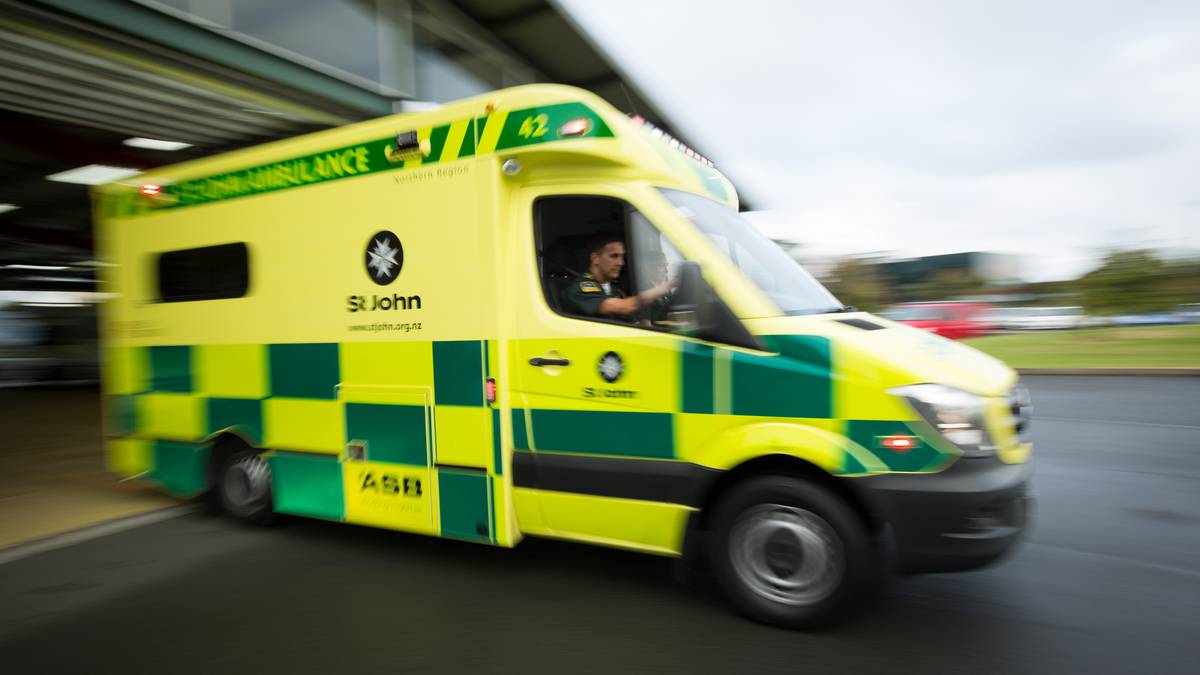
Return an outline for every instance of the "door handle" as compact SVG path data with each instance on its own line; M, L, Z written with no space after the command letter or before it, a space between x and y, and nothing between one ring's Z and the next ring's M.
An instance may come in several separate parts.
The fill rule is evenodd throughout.
M570 360L566 358L534 357L529 360L529 364L537 367L556 366L566 366L570 364Z

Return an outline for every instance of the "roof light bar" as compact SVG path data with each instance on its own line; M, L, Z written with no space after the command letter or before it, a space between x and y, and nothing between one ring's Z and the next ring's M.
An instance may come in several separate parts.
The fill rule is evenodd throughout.
M715 164L702 155L671 136L639 115L630 115L630 122L636 127L641 128L646 130L652 138L661 139L667 142L670 147L681 152L686 156L702 164L711 168L715 168Z

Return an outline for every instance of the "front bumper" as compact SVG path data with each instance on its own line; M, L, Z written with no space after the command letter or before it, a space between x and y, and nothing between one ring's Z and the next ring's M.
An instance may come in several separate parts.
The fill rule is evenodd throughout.
M848 479L871 509L877 522L888 524L894 539L896 561L901 571L909 573L961 571L985 566L1002 557L1018 541L1030 518L1033 505L1030 483L1032 468L1029 463L1005 464L994 458L961 458L944 471L932 474L894 474Z

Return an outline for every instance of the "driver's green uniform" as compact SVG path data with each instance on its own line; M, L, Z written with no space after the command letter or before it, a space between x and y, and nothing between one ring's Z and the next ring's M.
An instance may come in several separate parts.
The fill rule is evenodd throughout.
M585 273L572 279L570 283L563 289L562 299L565 310L570 313L591 317L599 317L599 307L606 298L622 298L626 297L615 282L610 282L608 291L589 273ZM621 321L634 322L636 317L630 315L608 317Z

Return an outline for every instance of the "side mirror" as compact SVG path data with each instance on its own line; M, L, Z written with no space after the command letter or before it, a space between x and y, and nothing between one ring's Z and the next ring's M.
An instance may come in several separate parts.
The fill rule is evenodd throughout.
M714 296L711 288L703 277L700 266L696 261L685 261L680 264L679 271L679 281L671 308L681 311L689 311L698 312Z
M714 290L704 277L699 263L692 261L684 261L679 267L679 281L671 307L673 311L693 313L696 323L696 336L706 340L754 349L762 349L760 345L728 307L717 295Z

